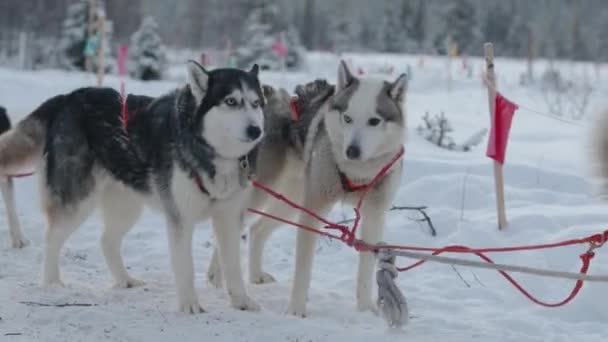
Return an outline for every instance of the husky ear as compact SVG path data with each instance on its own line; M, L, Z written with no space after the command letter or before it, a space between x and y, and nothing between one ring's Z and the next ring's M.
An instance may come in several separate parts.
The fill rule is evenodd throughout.
M405 94L407 89L408 79L407 75L403 73L390 85L389 92L389 96L394 100L401 103L405 100Z
M249 72L251 74L256 77L258 76L259 72L259 68L258 64L254 64Z
M346 63L342 60L340 62L338 73L338 90L344 89L345 88L353 83L356 79L352 74L349 69Z
M205 95L207 91L208 86L209 76L208 72L200 64L193 60L188 60L188 82L190 86L192 92L198 104L200 104Z

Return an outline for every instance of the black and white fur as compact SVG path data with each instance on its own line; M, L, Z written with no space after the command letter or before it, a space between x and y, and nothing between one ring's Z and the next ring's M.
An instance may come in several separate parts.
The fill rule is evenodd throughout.
M0 137L0 174L7 174L12 170L34 166L39 168L42 207L47 217L47 227L42 282L46 285L62 284L59 267L59 258L62 247L68 238L98 206L101 210L105 226L101 242L103 253L117 287L125 288L142 285L142 281L133 278L125 268L120 250L123 237L137 221L145 204L162 213L166 218L170 256L176 283L179 309L188 313L198 313L203 311L195 291L192 249L192 237L195 224L211 218L219 248L219 260L223 266L226 283L232 306L244 310L259 310L259 305L248 297L241 272L239 243L243 212L248 199L247 182L243 181L243 162L263 137L263 99L256 66L249 72L233 69L206 70L195 62L188 62L189 82L186 86L156 99L144 96L130 96L127 104L129 117L125 130L121 117L121 97L115 90L104 88L85 88L49 99L12 130ZM204 191L197 186L197 175L202 180Z
M290 120L289 98L285 91L264 91L267 99L266 116L266 135L259 147L257 175L258 180L322 216L326 215L336 202L342 201L354 205L360 196L360 192L350 192L342 186L340 172L357 184L368 184L384 166L390 162L400 151L405 141L406 115L404 107L407 78L403 74L392 82L369 78L355 78L343 61L339 67L337 87L332 86L321 80L297 87L300 120ZM385 222L385 213L391 204L401 180L402 162L394 166L389 174L370 191L362 208L362 224L359 237L366 242L374 244L382 241ZM311 278L316 235L303 230L298 230L295 271L289 309L290 313L299 316L306 316L306 300ZM249 280L254 283L265 283L274 281L274 277L263 270L262 261L264 246L269 236L282 223L262 217L251 226L249 238ZM372 297L374 262L374 256L370 253L360 253L357 281L357 305L360 310L376 310ZM251 206L287 219L293 217L296 211L256 190ZM220 272L217 264L211 264L208 278L217 286L221 285ZM319 222L308 216L302 216L298 222L307 226L318 226Z

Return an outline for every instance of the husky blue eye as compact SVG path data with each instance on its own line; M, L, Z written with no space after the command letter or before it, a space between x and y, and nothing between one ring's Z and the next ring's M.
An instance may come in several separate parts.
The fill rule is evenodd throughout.
M226 99L225 102L228 106L233 107L237 105L237 102L235 98L230 97Z
M352 123L352 118L349 116L345 114L344 113L343 118L344 122L348 124Z
M254 109L259 107L260 103L260 101L258 100L256 100L251 103L253 104L251 104Z
M368 120L368 124L371 126L376 126L380 124L381 122L381 120L377 118L372 118Z

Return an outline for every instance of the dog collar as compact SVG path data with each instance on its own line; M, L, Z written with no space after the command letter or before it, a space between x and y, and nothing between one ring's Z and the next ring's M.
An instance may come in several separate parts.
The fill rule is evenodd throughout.
M246 181L251 178L249 167L249 159L248 155L244 155L238 159L239 163L239 167L240 177L241 186L246 186ZM192 170L190 174L194 180L199 190L204 194L210 197L213 197L204 185L203 179L198 172Z
M210 194L206 188L205 189L204 183L201 176L200 176L198 172L194 171L191 171L191 177L194 178L196 184L199 190L204 194L208 196L210 196Z

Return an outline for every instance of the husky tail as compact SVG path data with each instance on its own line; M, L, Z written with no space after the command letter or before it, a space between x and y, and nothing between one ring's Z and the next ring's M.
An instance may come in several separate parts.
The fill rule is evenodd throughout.
M50 99L45 102L33 112L14 127L5 132L0 135L0 175L5 177L10 176L30 173L36 170L40 163L44 149L48 124L58 111L64 100L64 96L60 95ZM10 122L7 128L10 128Z

